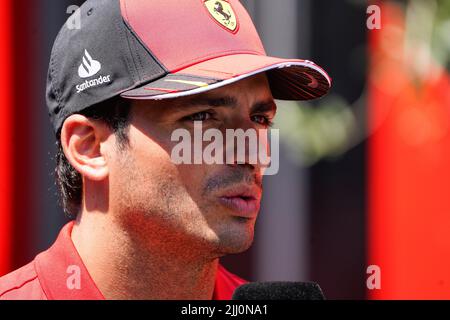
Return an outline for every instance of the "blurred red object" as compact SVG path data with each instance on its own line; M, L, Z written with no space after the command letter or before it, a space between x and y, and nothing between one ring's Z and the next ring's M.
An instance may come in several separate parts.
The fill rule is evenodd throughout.
M422 74L414 73L414 51L409 57L405 45L405 28L404 13L401 8L388 2L381 4L382 20L382 30L369 32L370 47L369 92L369 126L373 134L369 140L369 167L368 265L378 265L381 270L381 289L368 290L368 298L381 299L450 299L450 77L446 70L433 63Z

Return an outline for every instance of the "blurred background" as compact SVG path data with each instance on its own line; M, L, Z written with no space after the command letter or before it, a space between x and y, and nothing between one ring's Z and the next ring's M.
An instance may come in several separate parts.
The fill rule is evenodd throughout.
M326 98L306 103L278 102L279 115L276 124L281 136L280 172L274 176L265 176L262 212L257 223L254 246L245 253L224 258L222 262L233 272L251 281L289 280L318 282L328 299L450 299L450 0L361 1L355 0L244 0L244 4L253 18L268 53L279 56L312 60L324 68L333 79L333 88ZM82 5L82 0L0 0L0 276L31 261L37 253L49 247L67 219L59 205L53 176L55 143L45 103L45 83L51 48L58 31L73 10L71 5ZM373 266L380 272L379 287L373 289Z

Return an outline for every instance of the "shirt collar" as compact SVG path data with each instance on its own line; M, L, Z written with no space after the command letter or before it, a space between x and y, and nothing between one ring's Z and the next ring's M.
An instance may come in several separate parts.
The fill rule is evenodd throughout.
M65 300L103 300L104 297L89 274L71 239L71 234L74 223L74 220L65 225L60 232L56 241L48 250L38 255L35 262L35 268L42 288L48 299Z

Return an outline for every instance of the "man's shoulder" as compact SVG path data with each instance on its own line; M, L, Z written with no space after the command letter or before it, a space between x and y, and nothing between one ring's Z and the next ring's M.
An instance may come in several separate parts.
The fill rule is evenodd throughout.
M34 260L26 265L10 273L0 277L0 300L39 300L46 299L35 270Z

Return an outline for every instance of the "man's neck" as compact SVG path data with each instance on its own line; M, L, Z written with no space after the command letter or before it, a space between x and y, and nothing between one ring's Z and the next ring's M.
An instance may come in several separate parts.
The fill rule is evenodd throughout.
M109 220L104 213L91 213L82 215L74 226L71 237L74 244L93 280L106 299L175 299L197 299L210 300L213 295L218 259L206 259L196 258L186 254L186 246L175 247L169 244L164 248L164 241L154 244L137 240L128 232Z

